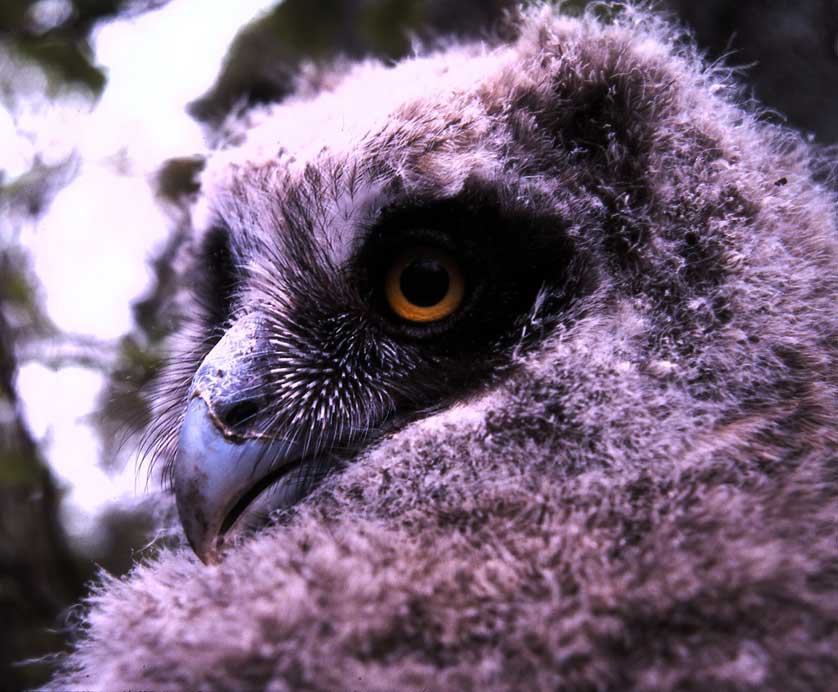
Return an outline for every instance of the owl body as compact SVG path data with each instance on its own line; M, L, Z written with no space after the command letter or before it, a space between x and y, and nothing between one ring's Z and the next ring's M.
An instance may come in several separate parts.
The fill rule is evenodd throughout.
M205 296L184 302L189 324L158 396L163 414L158 451L173 464L179 508L190 542L208 566L184 550L166 553L120 580L105 578L90 599L85 632L51 688L352 689L829 689L838 678L836 351L838 347L835 196L811 174L816 154L797 134L762 123L720 67L706 67L690 45L656 17L627 9L609 24L538 8L522 13L511 41L448 47L389 67L369 62L321 79L286 102L247 115L229 146L209 159L193 214L194 237L183 258L185 283ZM282 491L252 500L274 516L273 524L214 553L202 547L206 528L186 487L207 454L183 441L195 400L231 449L282 438L298 464L284 476ZM402 316L386 282L405 251L425 253L430 246L458 265L446 280L463 282L462 300L451 314L427 324ZM252 467L277 472L270 441ZM247 389L248 416L230 413L245 400L229 391Z

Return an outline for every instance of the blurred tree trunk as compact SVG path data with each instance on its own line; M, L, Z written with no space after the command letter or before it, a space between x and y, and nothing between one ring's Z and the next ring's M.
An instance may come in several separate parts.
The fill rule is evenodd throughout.
M61 647L65 638L56 630L64 610L81 598L86 574L82 574L69 549L59 516L59 493L54 480L21 418L18 400L13 386L16 369L14 345L16 334L6 316L10 280L15 274L9 254L0 249L0 623L0 686L4 689L21 689L35 686L45 681L50 668L44 664L15 665L23 659L44 655Z

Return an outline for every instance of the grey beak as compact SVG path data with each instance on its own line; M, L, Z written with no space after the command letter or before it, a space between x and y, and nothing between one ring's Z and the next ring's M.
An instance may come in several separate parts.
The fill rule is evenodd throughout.
M258 390L258 374L255 353L259 353L258 323L253 318L245 318L231 328L207 356L193 379L174 465L174 481L177 509L188 541L199 558L206 563L217 562L225 536L245 509L261 491L300 461L301 446L291 441L261 436L258 426L261 418L259 401L242 393ZM250 412L243 418L241 410Z
M226 439L215 423L205 402L196 395L189 403L181 432L174 474L177 509L188 541L199 558L206 563L217 562L225 535L248 501L253 499L267 479L296 461L296 446L282 441L267 442L260 439L253 439L237 442Z

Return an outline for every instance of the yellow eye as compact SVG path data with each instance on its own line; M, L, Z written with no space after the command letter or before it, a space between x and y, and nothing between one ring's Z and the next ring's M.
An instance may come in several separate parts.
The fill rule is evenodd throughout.
M419 323L428 323L442 320L455 312L462 302L465 288L463 276L458 264L452 257L443 251L429 247L420 246L411 249L396 258L386 273L385 291L388 304L397 316L410 322Z

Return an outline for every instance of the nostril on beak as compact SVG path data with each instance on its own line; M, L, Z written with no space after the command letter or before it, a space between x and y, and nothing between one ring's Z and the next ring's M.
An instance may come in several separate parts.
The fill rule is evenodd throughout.
M238 433L244 433L252 426L261 410L262 409L257 399L250 399L212 405L213 411L221 423L228 431Z
M258 355L268 350L261 340L261 318L257 313L242 318L232 325L206 356L193 377L189 398L201 398L206 405L209 417L216 429L229 438L241 437L246 438L259 436L258 426L265 423L264 416L268 402L258 393L264 391L260 386L265 374L265 366Z

